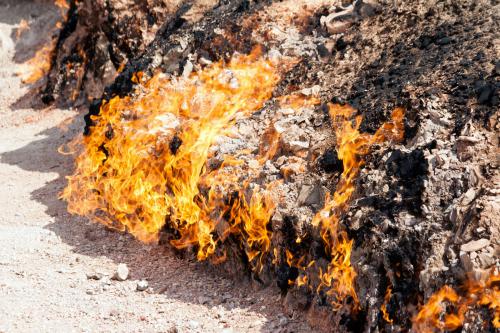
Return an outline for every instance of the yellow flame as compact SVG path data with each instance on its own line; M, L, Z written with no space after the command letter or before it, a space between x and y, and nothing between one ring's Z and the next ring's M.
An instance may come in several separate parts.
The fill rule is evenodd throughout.
M56 43L55 39L43 47L35 53L34 57L27 61L26 63L29 67L29 71L28 75L23 78L22 82L26 84L31 84L36 82L43 78L49 72L52 54Z
M226 254L213 259L217 246L231 236L239 239L255 271L262 270L264 256L270 249L271 234L268 225L276 205L271 194L275 182L262 189L252 184L251 179L258 176L260 170L235 156L225 156L222 165L210 171L206 163L211 156L210 149L218 137L229 134L236 119L250 114L261 107L270 98L279 78L277 64L260 56L261 52L257 49L249 55L237 55L227 64L219 62L187 77L169 79L160 73L143 83L143 73L136 73L132 80L139 85L132 97L115 97L103 104L99 114L91 118L94 124L89 135L82 139L82 150L76 161L76 173L68 178L68 185L62 194L71 213L85 215L116 229L128 231L141 240L147 242L158 240L159 231L164 227L172 230L178 237L170 242L177 248L196 247L199 261L211 257L215 263L225 260ZM395 109L391 121L386 123L373 135L358 132L362 117L353 117L355 110L348 106L329 105L332 124L336 135L338 156L343 161L344 169L336 191L312 221L319 228L331 261L325 269L320 268L320 283L317 290L326 289L335 307L340 307L349 296L353 299L355 310L360 306L354 286L356 274L350 261L353 242L339 228L341 214L346 211L363 158L373 144L401 140L403 133L403 109ZM279 134L271 124L263 137L256 162L260 165L274 157L278 150ZM318 104L318 99L289 96L281 99L282 105L300 108ZM285 180L292 174L306 171L304 161L290 156L288 166L281 169ZM287 263L306 272L315 262L304 263L306 256L296 259L286 250ZM310 279L304 274L296 284L301 285L310 283ZM273 262L278 263L276 250Z
M25 63L29 68L27 74L22 79L23 84L32 84L37 82L46 76L50 70L51 66L51 61L57 41L55 37L50 42L35 53L35 55ZM63 20L66 20L66 12L69 6L65 0L55 0L55 4L60 10ZM27 24L24 20L20 23L20 27L18 31L18 38L24 29L26 29ZM62 21L57 21L53 30L60 29L62 26Z
M493 314L492 324L496 329L500 329L500 276L492 273L490 275L477 280L469 279L465 287L466 296L461 296L449 286L446 285L430 297L427 302L413 319L413 330L420 333L431 333L437 330L443 331L446 330L452 331L461 327L464 322L466 313L472 306L486 306L492 310ZM456 310L451 313L447 312L446 304L452 305Z
M329 109L330 116L337 140L337 150L339 159L342 160L344 169L333 197L327 199L324 208L316 214L313 220L313 225L320 226L321 230L321 235L325 243L327 252L331 257L331 261L325 271L320 269L320 278L321 282L318 287L318 291L324 288L328 289L327 294L333 297L332 304L336 307L342 306L345 299L350 296L354 302L354 309L359 308L359 300L356 293L354 283L356 273L351 265L350 258L352 250L353 241L349 239L345 231L339 231L339 224L341 215L347 208L348 203L355 188L354 182L364 162L362 158L369 152L369 148L374 144L389 141L400 141L403 137L404 128L403 121L404 111L400 107L394 110L391 121L383 124L374 135L358 132L362 119L361 115L353 118L355 111L352 107L346 105L330 104Z
M393 320L391 319L387 310L387 305L390 301L392 294L392 288L389 286L388 286L385 294L384 301L381 307L381 310L383 318L385 321L391 324L393 323Z
M227 64L217 63L189 77L170 80L161 74L156 75L136 91L137 97L115 97L103 105L99 115L92 118L94 124L90 135L83 139L83 150L76 160L76 173L68 178L68 185L61 196L68 202L68 208L71 213L89 216L111 227L128 231L141 240L148 242L157 240L159 231L165 226L177 231L178 237L171 243L178 248L197 246L198 259L202 260L215 253L216 244L233 233L244 242L249 259L255 261L255 269L261 269L260 261L270 246L270 233L266 227L275 208L267 189L251 188L246 185L234 188L236 184L241 184L242 175L233 172L231 167L242 163L229 157L219 169L208 172L205 164L209 156L209 151L215 140L232 126L236 118L248 115L260 108L270 96L279 79L276 64L259 56L261 50L257 49L249 55L236 56ZM139 72L134 79L140 83L142 76ZM228 198L228 192L237 194ZM175 141L179 147L171 148Z

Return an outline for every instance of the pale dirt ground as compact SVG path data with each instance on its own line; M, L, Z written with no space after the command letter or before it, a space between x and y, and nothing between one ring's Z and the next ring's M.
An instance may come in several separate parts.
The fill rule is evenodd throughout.
M29 91L14 73L24 70L19 63L32 55L40 41L50 35L50 30L57 17L57 9L47 4L16 0L0 0L0 263L0 332L174 332L174 327L180 332L310 332L303 318L284 315L279 290L273 285L265 288L246 281L236 281L206 264L196 263L177 257L164 247L142 244L125 235L110 231L101 226L68 214L64 203L57 198L65 183L64 176L71 172L72 158L57 153L57 148L78 133L82 127L82 111L51 109L43 110L26 108L31 102ZM130 270L130 279L124 282L110 280L106 276L100 280L87 279L88 274L101 273L111 276L119 263L126 263ZM29 20L32 28L16 42L15 31L22 18ZM150 288L147 292L136 292L136 282L141 279L148 280Z

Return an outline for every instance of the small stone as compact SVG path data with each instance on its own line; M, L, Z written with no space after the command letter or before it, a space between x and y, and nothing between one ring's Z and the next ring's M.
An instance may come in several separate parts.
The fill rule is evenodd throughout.
M308 149L309 147L309 142L305 141L290 141L289 143L291 152L292 151L295 152L302 150Z
M301 90L301 94L305 95L306 96L318 96L321 89L321 87L317 85L314 86L309 88L305 88Z
M104 275L101 280L101 285L104 286L110 286L112 284L110 279L109 276L105 275Z
M324 119L321 117L314 117L313 124L315 127L319 127L320 126L324 123Z
M407 212L401 212L399 215L399 220L403 222L405 226L413 226L418 223L418 222L417 218L413 215Z
M455 206L450 209L449 217L448 215L448 217L451 223L456 224L458 221L460 214L459 208Z
M463 205L467 205L471 203L474 199L476 196L476 191L472 188L465 193L463 197L462 202Z
M480 250L490 245L490 241L487 239L483 239L485 238L477 240L468 242L468 243L461 245L460 250L466 252L471 252Z
M361 220L363 216L363 214L362 210L358 210L354 215L351 220L350 227L354 230L359 230L359 229L361 226Z
M260 165L258 161L253 159L248 162L248 167L252 169L256 169L259 168Z
M273 61L278 61L282 56L281 52L279 50L275 49L271 49L268 53L267 55L270 60Z
M323 199L325 195L324 191L320 185L303 185L300 190L297 200L297 201L300 206L303 205L316 205L320 204Z
M99 280L103 278L101 277L105 276L101 273L87 273L87 279L92 280Z
M288 323L288 319L285 317L281 317L279 320L279 325L282 327L287 325Z
M148 285L149 286L147 281L145 280L141 280L137 282L136 289L138 291L144 291L148 289Z
M191 61L187 60L185 64L184 65L182 76L185 78L189 77L193 69L193 63L192 65Z
M338 34L343 32L352 25L354 20L352 15L346 15L342 17L337 13L333 13L328 16L324 16L320 18L320 22L327 30L331 34Z
M477 257L477 253L475 252L471 252L470 255L470 259L473 260Z
M287 159L287 157L282 155L283 156L278 157L276 161L277 162L275 162L278 167L282 166L286 161Z
M268 173L273 174L278 173L279 171L269 159L265 164L265 169Z
M474 266L472 261L467 253L462 253L460 256L460 260L464 269L468 272L472 271L472 270Z
M454 250L450 247L448 247L447 252L447 256L449 260L453 260L457 258L457 256Z
M210 297L205 296L201 296L199 297L198 298L198 303L201 304L206 304L210 303L211 299Z
M199 63L203 65L208 65L212 64L212 61L204 57L200 57L199 59Z
M114 279L118 281L123 281L127 280L129 274L129 270L126 264L120 263L118 266L113 278Z
M325 44L321 43L322 44L317 45L317 49L319 56L323 58L329 56L331 54L327 47L326 48Z
M450 37L444 37L436 41L436 44L439 45L446 45L450 44L452 40L451 39Z
M491 266L495 264L495 259L488 253L480 253L479 256L479 261L483 269L489 268Z

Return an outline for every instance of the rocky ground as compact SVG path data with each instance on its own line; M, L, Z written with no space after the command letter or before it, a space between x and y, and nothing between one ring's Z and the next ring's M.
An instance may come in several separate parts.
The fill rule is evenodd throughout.
M69 140L83 128L82 111L72 109L44 108L32 109L25 105L40 105L31 99L32 93L17 74L26 72L26 66L22 65L50 32L59 12L55 6L43 2L13 1L0 2L0 183L0 206L2 210L0 224L0 332L237 332L260 331L265 332L312 331L299 314L283 313L280 303L280 293L277 287L258 288L249 281L232 279L210 266L183 259L161 247L144 245L125 235L120 235L85 219L71 216L66 211L65 204L56 198L66 183L64 177L72 168L72 159L57 152L58 147ZM17 40L16 32L22 19L28 21L31 27ZM128 276L123 282L114 278L120 264L122 275L123 265L127 266Z
M0 104L2 121L2 168L5 214L0 218L6 251L1 253L2 289L6 294L1 310L25 315L22 304L36 291L45 290L33 301L53 308L55 318L72 318L77 311L88 316L89 329L134 330L175 326L180 330L216 331L227 326L235 330L306 331L304 312L311 325L324 331L408 331L419 306L446 283L457 289L470 279L500 267L500 218L498 157L499 53L498 27L499 5L496 1L354 1L301 0L297 1L202 1L162 8L156 0L137 2L137 20L130 19L129 0L115 0L112 6L101 0L95 6L109 6L95 17L84 11L94 4L82 1L76 26L70 20L64 29L73 27L62 40L46 85L42 87L42 100L61 106L71 104L67 97L78 91L77 104L90 104L90 112L97 116L101 99L135 94L132 78L140 70L146 79L161 70L168 77L186 77L236 53L248 53L256 45L262 45L267 59L295 58L296 62L283 77L264 109L236 122L234 136L218 138L208 165L221 165L218 157L252 147L240 171L258 169L257 183L284 180L275 190L282 198L269 225L273 232L272 244L281 259L266 256L266 267L259 278L265 285L235 282L246 278L234 261L221 268L195 262L192 252L181 254L167 247L142 245L127 235L115 233L81 218L70 217L57 197L72 169L72 159L54 152L83 128L92 135L90 117L81 118L84 111L49 109L30 98L38 89L27 90L13 74L33 53L29 48L37 39L40 29L29 29L15 42L21 18L28 20L32 27L54 24L59 12L43 3L29 9L24 2L8 1L2 19L2 67ZM390 116L395 107L404 107L404 139L398 142L380 142L372 147L355 182L355 191L341 219L341 228L354 241L351 263L357 273L356 286L361 312L332 311L326 296L287 283L297 277L294 265L284 259L286 250L324 266L331 259L310 220L324 204L324 194L336 191L343 168L337 156L335 129L328 114L327 102L351 104L363 118L359 131L372 135ZM467 314L466 332L493 331L490 312L476 308ZM281 133L277 153L261 166L254 162L263 140L274 131ZM318 100L298 111L279 102L285 94ZM131 276L123 282L112 279L119 263L127 264ZM27 312L36 323L47 316L47 325L57 325L50 312ZM6 325L29 325L18 317ZM14 330L29 330L31 326L12 326ZM392 322L381 314L384 305ZM20 237L30 237L31 242L19 242ZM386 290L392 289L392 296L385 300ZM91 48L85 40L98 40ZM16 308L4 301L20 302ZM284 304L287 315L282 314L280 304ZM295 246L298 235L304 242ZM116 13L112 19L103 13ZM33 104L38 110L26 109Z

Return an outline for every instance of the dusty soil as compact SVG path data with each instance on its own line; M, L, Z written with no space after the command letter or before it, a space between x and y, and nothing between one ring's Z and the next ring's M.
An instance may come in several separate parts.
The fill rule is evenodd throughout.
M298 315L283 315L278 287L261 287L246 281L238 281L225 276L214 267L180 258L166 248L141 244L129 236L110 231L85 219L71 216L66 212L66 205L57 198L72 167L72 158L57 153L57 148L79 133L84 125L81 116L86 110L56 109L33 110L22 106L31 104L30 92L16 73L27 70L22 64L49 32L57 16L58 9L51 5L37 2L7 0L0 3L0 183L0 206L2 210L0 223L0 332L176 332L183 332L312 331ZM119 263L125 263L131 271L128 280L121 282L110 279ZM27 20L32 27L17 40L15 33L22 19ZM135 291L138 280L147 280L150 288L143 292Z

